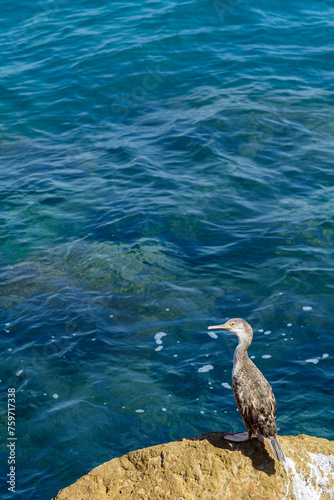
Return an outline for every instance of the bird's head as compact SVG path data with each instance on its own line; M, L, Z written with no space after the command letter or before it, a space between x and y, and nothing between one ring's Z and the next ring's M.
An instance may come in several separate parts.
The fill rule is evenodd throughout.
M220 325L210 326L209 325L208 329L224 329L232 332L237 335L238 339L239 339L239 343L246 343L250 345L253 335L253 331L250 325L244 320L240 318L234 318L229 320L225 323Z

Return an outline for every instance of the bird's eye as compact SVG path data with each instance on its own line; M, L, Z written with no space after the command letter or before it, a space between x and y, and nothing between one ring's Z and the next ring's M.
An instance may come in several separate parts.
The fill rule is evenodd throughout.
M234 322L231 322L230 325L232 327L234 327L235 323L234 325Z

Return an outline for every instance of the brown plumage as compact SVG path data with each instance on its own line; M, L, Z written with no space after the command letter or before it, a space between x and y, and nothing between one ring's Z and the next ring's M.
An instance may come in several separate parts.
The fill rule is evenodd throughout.
M238 338L239 342L234 354L233 362L232 385L234 395L238 409L243 419L245 427L248 429L248 439L251 439L252 434L265 438L274 457L282 462L286 461L277 438L276 413L277 405L271 386L260 371L248 356L247 351L252 341L253 333L251 326L243 319L237 318L227 321L225 324L209 327L209 329L226 329L236 334Z

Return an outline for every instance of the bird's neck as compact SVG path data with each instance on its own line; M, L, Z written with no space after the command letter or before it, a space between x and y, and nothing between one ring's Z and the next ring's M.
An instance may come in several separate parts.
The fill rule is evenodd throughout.
M236 373L244 364L249 359L247 351L249 344L246 342L241 341L236 348L234 353L233 362L233 375L232 373L233 377Z

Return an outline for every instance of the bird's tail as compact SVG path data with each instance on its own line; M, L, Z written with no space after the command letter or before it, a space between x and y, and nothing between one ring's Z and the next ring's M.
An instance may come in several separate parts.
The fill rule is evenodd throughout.
M286 461L284 454L281 448L278 440L276 436L275 437L267 438L267 441L271 452L274 458L278 460L283 463Z

